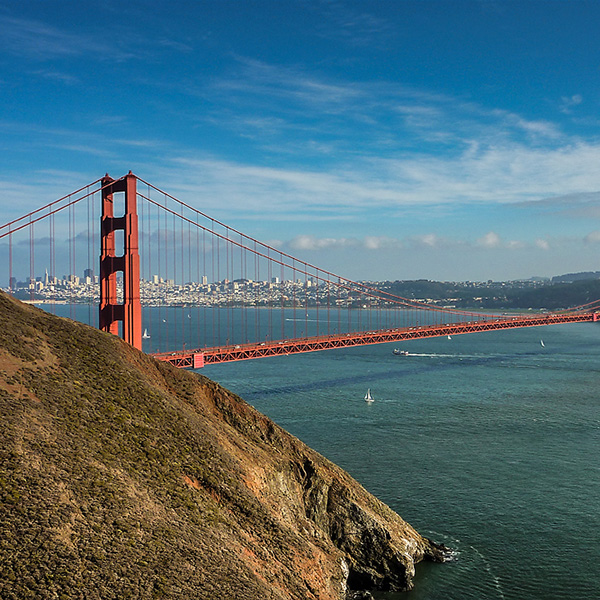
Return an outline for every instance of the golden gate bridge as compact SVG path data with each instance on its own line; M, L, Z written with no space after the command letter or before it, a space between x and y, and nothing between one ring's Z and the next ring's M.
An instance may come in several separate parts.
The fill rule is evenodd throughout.
M88 304L88 323L121 337L131 345L178 367L197 368L210 364L347 347L515 328L579 322L596 322L600 317L600 300L552 313L494 314L460 310L397 296L366 282L355 282L299 259L228 226L129 172L116 180L107 175L0 227L0 251L3 255L0 277L4 290L56 313L65 304L73 317L78 305Z

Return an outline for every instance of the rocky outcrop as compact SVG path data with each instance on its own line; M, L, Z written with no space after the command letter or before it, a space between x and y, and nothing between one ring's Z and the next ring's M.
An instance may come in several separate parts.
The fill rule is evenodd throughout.
M0 597L7 599L29 597L92 598L147 598L343 600L365 590L405 590L411 587L416 563L422 560L443 561L445 549L424 538L351 478L348 474L286 432L235 395L202 376L176 370L135 351L115 337L23 305L0 293L0 481Z

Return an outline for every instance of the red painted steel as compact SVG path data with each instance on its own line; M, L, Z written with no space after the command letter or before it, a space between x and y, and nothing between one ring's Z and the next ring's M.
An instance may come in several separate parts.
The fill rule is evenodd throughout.
M200 361L198 356L202 355L203 364L214 364L273 356L277 356L364 345L392 342L506 329L581 322L597 322L599 313L593 312L576 314L545 314L537 316L513 317L466 323L450 323L442 325L423 326L307 338L286 340L277 342L265 342L196 350L152 354L156 358L181 368L196 368Z
M107 175L102 180L101 254L100 261L100 296L99 325L100 329L118 335L119 331L119 322L123 323L122 335L124 340L136 348L142 350L142 318L140 298L140 273L139 256L136 177L130 173L116 181ZM125 214L119 217L114 215L113 193L125 192ZM118 229L124 231L124 244L123 255L116 256L115 233ZM123 274L123 304L117 302L117 274L120 270Z
M162 260L167 270L165 281L186 280L185 230L187 226L187 280L193 281L191 231L195 228L202 236L202 253L212 255L212 270L203 259L202 273L212 272L212 281L227 283L237 275L242 281L285 280L287 275L297 284L299 274L304 281L304 301L297 296L297 288L293 285L291 309L301 308L307 319L294 319L293 338L171 352L155 353L154 357L183 368L198 368L210 364L355 346L522 327L600 320L600 300L553 314L510 316L473 313L450 307L440 307L413 299L404 298L373 287L367 282L353 282L295 258L225 225L145 182L130 173L116 180L107 175L100 180L102 200L100 274L100 328L117 335L121 333L126 342L141 350L142 343L139 244L137 202L144 217L144 206L156 207L158 224L157 242L159 271ZM94 183L0 227L0 240L8 236L10 287L12 280L13 236L16 232L29 229L30 281L34 278L38 254L34 254L34 223L50 218L50 275L54 273L53 253L54 214L69 210L69 239L75 238L73 206L84 200L94 198L88 187ZM219 299L210 307L227 309L213 311L212 333L215 340L215 325L221 335L221 317L229 339L250 339L247 317L243 311L241 325L243 336L234 335L232 313L236 300L230 301ZM386 328L391 319L379 320L379 310L392 307L428 312L429 325L400 328ZM337 311L337 331L341 330L340 310L345 301L349 307L357 303L365 310L367 324L359 319L358 328L372 330L330 335ZM270 290L266 301L257 287L255 297L249 299L257 308L280 309L281 335L283 339L286 302L283 291L273 302ZM304 331L308 330L308 307L316 309L316 328L326 327L327 335L297 338L296 321L304 321ZM123 216L114 216L114 193L124 193L125 209ZM268 338L272 340L277 335L273 312L268 310ZM115 233L123 230L123 255L117 255ZM117 275L123 273L123 304L119 303L117 293ZM75 251L69 248L69 268L72 275L76 271ZM260 329L261 310L254 310L256 337ZM162 204L150 198L151 189L164 195ZM148 195L139 194L137 181L148 186ZM189 327L182 311L181 331ZM208 219L209 228L201 225L199 217ZM177 248L176 233L181 232L181 246ZM167 198L176 203L175 209L167 207ZM198 261L196 281L200 281L200 265ZM165 228L161 229L160 215L164 215ZM207 250L204 235L212 239ZM309 286L314 304L309 304ZM205 320L203 327L205 337L208 328ZM176 249L168 248L171 238ZM161 238L167 247L162 253ZM254 277L250 276L254 262ZM371 325L371 314L376 323Z

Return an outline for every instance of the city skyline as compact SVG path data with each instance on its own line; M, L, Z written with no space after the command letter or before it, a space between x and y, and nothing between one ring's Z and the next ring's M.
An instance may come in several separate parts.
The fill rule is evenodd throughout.
M108 173L116 177L131 170L180 199L243 232L310 263L354 280L511 280L596 269L600 238L600 133L598 81L600 52L595 41L600 4L585 0L578 2L382 1L368 5L360 1L220 2L182 2L176 12L167 2L93 3L66 4L52 0L42 3L7 2L0 9L0 88L3 94L0 116L2 159L0 166L2 221L6 222Z

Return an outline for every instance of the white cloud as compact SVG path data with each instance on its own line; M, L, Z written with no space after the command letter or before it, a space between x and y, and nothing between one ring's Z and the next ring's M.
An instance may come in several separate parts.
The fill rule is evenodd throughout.
M340 248L345 248L351 246L355 246L359 243L355 240L343 238L319 238L309 235L301 235L296 237L289 242L289 246L294 250L318 250Z
M403 245L402 241L384 236L366 236L362 239L352 238L331 238L327 237L321 238L311 235L298 235L288 242L288 246L293 250L307 250L344 249L357 248L369 251L376 251L393 248L398 248Z
M365 236L363 243L365 249L370 250L374 250L391 249L400 248L404 246L403 242L400 240L387 237L383 236Z
M503 240L499 234L493 231L489 231L489 232L477 239L475 243L475 247L489 249L506 249L512 251L521 250L527 248L528 244L522 241L516 240ZM538 247L547 249L550 246L543 240L539 239L534 243Z
M413 238L416 243L419 244L430 247L436 247L441 243L441 239L436 235L432 233L424 234Z
M501 244L500 236L496 232L491 231L486 234L477 240L477 245L487 248L498 248Z
M587 244L595 244L600 243L600 231L596 230L591 232L585 236L584 241Z
M536 247L542 250L546 251L550 249L550 245L548 241L543 239L536 239L535 243Z
M596 167L600 162L600 146L582 144L546 150L518 145L480 149L473 144L465 155L447 156L414 155L403 159L355 158L351 162L320 171L300 166L293 168L247 164L207 157L199 158L181 157L172 159L157 170L156 182L174 194L201 195L203 204L219 206L225 201L246 213L268 211L275 216L292 216L313 211L316 219L335 213L345 218L357 211L381 208L418 207L437 205L463 206L485 204L525 203L547 198L549 189L558 195L585 194L600 188L600 175Z

